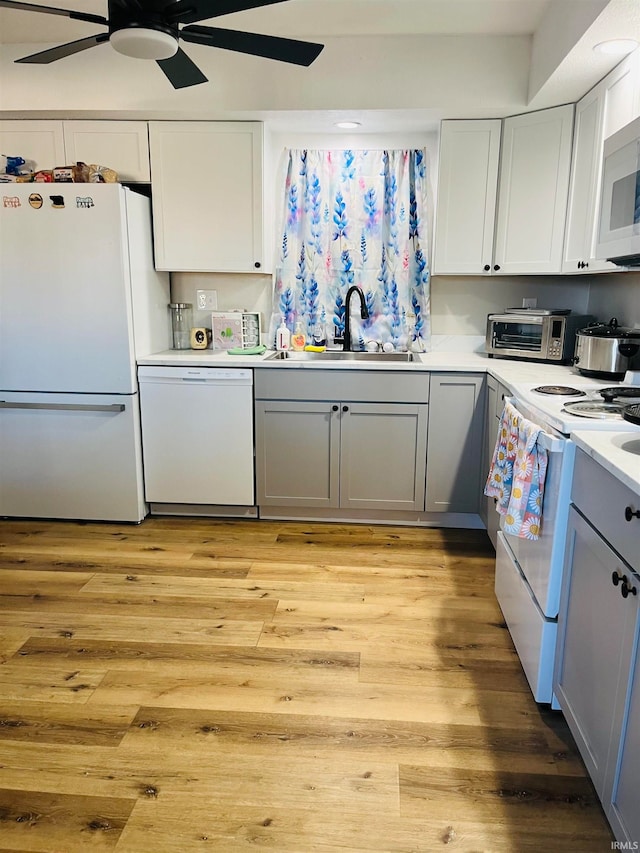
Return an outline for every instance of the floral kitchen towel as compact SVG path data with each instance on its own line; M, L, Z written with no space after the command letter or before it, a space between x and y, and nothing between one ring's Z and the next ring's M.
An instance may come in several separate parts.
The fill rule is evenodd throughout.
M497 498L496 510L505 517L504 532L520 537L537 541L541 529L544 486L548 461L548 452L537 443L541 429L521 415L508 401L502 414L492 462L484 492L487 496Z

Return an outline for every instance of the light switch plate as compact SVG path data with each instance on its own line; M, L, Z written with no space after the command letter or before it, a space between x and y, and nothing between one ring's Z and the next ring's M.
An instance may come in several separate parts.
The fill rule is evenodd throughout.
M197 310L208 311L217 310L218 305L217 296L217 290L197 290L196 297L197 295L196 304Z

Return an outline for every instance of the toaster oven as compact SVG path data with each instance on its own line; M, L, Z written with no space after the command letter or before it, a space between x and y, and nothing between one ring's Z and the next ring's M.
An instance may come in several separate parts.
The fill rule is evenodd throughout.
M562 364L571 362L575 347L576 332L595 320L591 315L574 315L568 310L551 310L537 309L530 311L523 309L508 309L502 314L489 314L487 320L485 349L490 357L517 358L536 361Z

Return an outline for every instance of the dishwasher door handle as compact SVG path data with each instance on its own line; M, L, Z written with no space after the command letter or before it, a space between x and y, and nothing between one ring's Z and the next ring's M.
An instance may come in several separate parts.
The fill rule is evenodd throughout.
M123 412L126 408L124 404L93 405L73 404L43 403L13 402L0 401L0 408L42 410L65 411L94 412L117 413Z

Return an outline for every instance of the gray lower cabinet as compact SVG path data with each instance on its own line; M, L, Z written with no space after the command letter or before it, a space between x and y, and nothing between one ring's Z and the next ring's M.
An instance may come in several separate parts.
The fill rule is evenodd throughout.
M480 508L480 483L483 453L484 413L484 374L433 373L431 377L427 462L426 495L426 510L433 512L478 513Z
M556 669L554 690L599 796L604 802L608 767L615 763L615 745L612 741L612 732L620 730L623 703L620 696L621 676L629 672L637 606L636 600L622 600L619 586L612 584L612 573L618 571L623 575L624 563L572 506L569 519L565 584L559 622L559 644L562 648L562 657Z
M339 507L340 423L336 404L322 401L257 400L255 404L257 504L265 505L331 507Z
M554 690L611 825L615 838L632 850L640 843L640 796L638 784L640 760L640 553L638 546L640 531L640 498L579 448L576 455L561 600L558 621L558 639L554 677Z
M340 406L341 433L340 448L340 504L341 508L420 511L424 509L427 426L427 404L346 403Z
M616 837L620 840L637 843L640 847L640 798L638 792L638 781L640 769L640 647L636 645L634 662L632 662L629 699L626 709L626 715L619 750L619 764L610 797L610 805L608 809L608 817ZM636 583L636 588L640 593L640 584Z
M256 371L256 488L258 505L377 510L424 511L429 380L425 375L376 375L331 373L328 377L321 371L265 371L263 377ZM385 402L376 401L375 396L386 397ZM330 399L313 399L325 395ZM410 402L395 402L399 398Z

